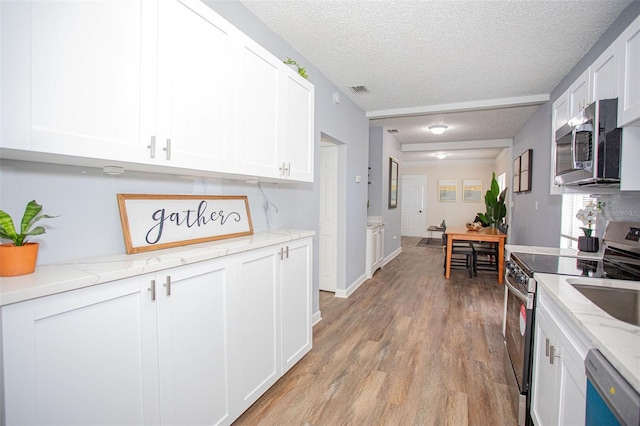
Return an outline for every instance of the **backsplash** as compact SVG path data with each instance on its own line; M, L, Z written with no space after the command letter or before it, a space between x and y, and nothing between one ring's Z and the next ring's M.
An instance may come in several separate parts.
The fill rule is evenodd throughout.
M640 222L640 193L636 192L623 193L612 195L601 195L597 196L598 201L603 204L603 214L598 219L597 226L599 236L602 236L607 223L610 221Z

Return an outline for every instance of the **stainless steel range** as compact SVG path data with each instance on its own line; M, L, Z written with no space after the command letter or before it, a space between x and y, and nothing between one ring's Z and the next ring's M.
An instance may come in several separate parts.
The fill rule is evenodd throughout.
M536 294L536 286L535 273L547 273L565 275L640 281L640 222L610 222L603 237L603 243L605 248L603 258L579 258L563 256L521 253L511 253L505 269L505 297L503 330L505 342L504 368L519 426L531 425L530 410L530 393Z

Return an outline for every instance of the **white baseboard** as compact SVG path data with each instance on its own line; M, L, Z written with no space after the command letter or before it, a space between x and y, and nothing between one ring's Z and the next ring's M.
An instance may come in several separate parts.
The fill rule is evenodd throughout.
M319 311L318 311L312 315L312 326L314 326L322 320L321 313L320 309Z
M400 254L402 253L402 249L401 247L397 247L399 248L397 249L386 257L385 258L383 261L383 266L390 262L392 260Z
M367 279L366 274L363 274L353 283L345 290L336 290L335 295L336 297L347 298L356 291L358 287L364 283Z

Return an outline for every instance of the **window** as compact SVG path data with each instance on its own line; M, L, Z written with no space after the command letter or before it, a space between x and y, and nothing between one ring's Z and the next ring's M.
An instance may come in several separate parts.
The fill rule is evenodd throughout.
M502 173L496 178L496 182L497 181L501 192L505 189L506 181L506 173Z
M562 194L562 201L561 229L560 248L577 248L577 241L579 236L583 236L584 234L580 228L585 225L578 219L576 217L577 212L587 204L591 202L597 203L597 200L587 194Z

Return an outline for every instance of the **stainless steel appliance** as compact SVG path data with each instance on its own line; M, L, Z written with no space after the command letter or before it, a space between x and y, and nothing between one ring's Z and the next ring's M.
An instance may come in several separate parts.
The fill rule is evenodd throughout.
M511 253L505 269L505 298L503 331L505 340L504 370L510 388L512 400L520 426L531 424L530 411L530 392L535 314L535 306L537 285L534 273L545 273L640 281L640 223L624 222L610 222L603 238L605 249L603 259L585 259L562 256L521 253Z
M589 105L578 115L556 131L555 140L555 184L559 185L578 186L586 185L593 186L615 186L620 184L620 155L622 130L617 127L617 99L607 99L597 101Z
M597 349L590 349L585 360L585 368L587 376L586 407L586 426L623 425L640 425L640 395L619 373Z

